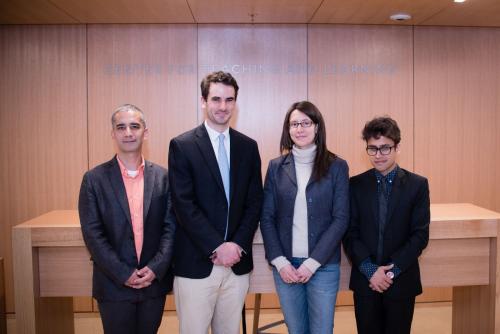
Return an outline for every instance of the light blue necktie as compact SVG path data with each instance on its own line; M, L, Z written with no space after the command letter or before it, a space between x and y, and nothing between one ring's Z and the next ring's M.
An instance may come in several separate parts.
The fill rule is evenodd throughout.
M229 211L229 197L230 177L230 173L228 160L224 144L224 139L225 137L223 133L218 136L219 141L218 154L218 164L222 179L225 192L226 198L228 205L228 213ZM228 217L227 215L226 224L226 228L225 235L224 239L226 240L227 236L227 231Z
M229 204L229 181L230 183L229 177L230 179L229 170L229 165L227 156L224 144L224 140L225 138L224 134L221 134L217 137L219 138L218 157L218 163L221 175L226 196L226 198Z

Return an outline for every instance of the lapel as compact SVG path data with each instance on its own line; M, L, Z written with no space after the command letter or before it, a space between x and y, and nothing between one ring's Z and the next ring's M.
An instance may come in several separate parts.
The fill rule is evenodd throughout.
M146 220L148 212L150 207L155 181L155 176L153 172L152 165L149 161L145 161L144 174L144 183L143 206L143 224L145 224L147 220Z
M236 184L235 184L238 179L237 174L239 170L239 165L241 161L241 157L244 150L243 143L240 138L232 128L229 129L230 141L230 204L234 194L234 189L237 189Z
M209 170L213 176L221 190L224 192L224 188L214 150L207 131L203 123L195 130L196 139L195 140ZM233 152L231 149L231 157ZM230 170L234 168L230 168Z
M391 220L391 218L398 203L401 196L401 190L405 183L404 181L405 181L406 176L404 172L401 168L398 168L398 171L393 184L389 201L388 208L388 213L386 222L386 226Z
M128 220L129 224L131 223L130 211L126 194L126 190L123 181L122 176L116 155L110 162L109 168L108 168L107 172L110 183L119 204Z
M297 187L297 183L296 176L295 166L292 153L288 153L284 158L283 162L282 163L282 167L286 174L295 186L296 187Z

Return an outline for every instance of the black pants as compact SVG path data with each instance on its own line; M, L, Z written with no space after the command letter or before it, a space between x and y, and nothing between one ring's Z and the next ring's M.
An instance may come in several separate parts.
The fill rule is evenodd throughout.
M156 334L159 328L162 318L166 297L151 298L138 302L127 301L113 302L99 302L98 304L105 334Z
M379 293L368 296L361 296L354 293L355 314L358 334L410 334L415 302L415 297L405 297L398 299L394 299L388 298Z

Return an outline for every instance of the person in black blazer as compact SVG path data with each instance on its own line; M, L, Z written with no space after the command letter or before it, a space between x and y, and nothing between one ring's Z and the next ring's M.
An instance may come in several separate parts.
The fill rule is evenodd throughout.
M354 292L355 313L358 333L384 334L395 333L401 334L410 333L416 296L422 292L418 258L429 242L430 208L429 189L427 179L399 167L395 161L400 148L400 131L396 121L386 116L374 119L366 124L363 131L363 138L367 143L366 151L374 168L351 178L350 182L351 212L349 228L344 238L344 245L346 252L352 263L350 287Z
M249 285L249 273L253 269L252 254L252 242L259 220L262 197L261 162L256 141L228 127L236 102L238 87L236 81L229 73L215 72L206 76L201 83L201 106L207 117L203 124L171 140L169 150L169 165L173 207L178 225L175 237L174 254L174 291L181 333L188 334L206 334L211 325L213 333L239 333L239 324L244 301Z
M85 173L81 186L78 205L83 237L93 262L93 296L98 302L105 334L152 334L157 332L161 322L167 292L171 290L173 275L169 269L173 251L173 244L175 229L175 219L170 209L171 205L167 170L142 158L142 143L148 134L142 111L135 106L126 104L120 107L112 115L112 137L116 143L117 154L113 159L96 167Z
M340 278L341 241L348 224L349 214L349 190L348 167L345 161L329 151L326 146L326 131L323 117L315 105L307 101L293 103L284 119L280 148L282 155L270 162L265 181L263 206L260 226L264 242L267 260L273 265L273 275L289 334L320 334L333 332L335 304Z

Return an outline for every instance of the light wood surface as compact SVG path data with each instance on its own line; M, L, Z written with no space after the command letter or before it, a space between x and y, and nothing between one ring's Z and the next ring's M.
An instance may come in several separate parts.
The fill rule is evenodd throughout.
M283 121L286 111L293 102L307 99L307 73L303 71L295 71L290 66L305 64L307 60L307 30L305 25L200 25L198 33L198 76L200 81L209 72L222 69L231 71L237 80L240 88L237 100L237 111L231 122L234 128L257 140L262 161L263 176L265 174L269 160L279 155L279 143ZM204 118L200 111L200 123Z
M7 312L14 312L12 269L11 227L18 223L55 209L74 209L82 175L87 168L86 77L86 30L84 26L5 26L0 29L0 71L2 75L0 82L0 167L2 171L0 178L0 211L3 215L0 219L0 256L4 257L6 270Z
M145 112L147 126L150 132L143 151L146 158L166 167L167 161L168 145L171 138L196 126L197 95L196 44L197 33L194 25L90 25L88 29L88 97L89 109L88 113L89 135L89 164L90 168L110 159L114 153L113 143L110 136L111 130L110 118L113 111L120 105L127 103L135 104Z
M414 35L415 41L415 111L415 171L429 178L432 203L466 201L495 210L500 210L500 188L494 185L500 184L500 174L498 170L498 158L500 150L500 135L498 129L500 125L500 80L500 30L491 29L416 27Z
M309 41L309 48L308 60L310 67L308 90L309 99L318 106L324 116L328 133L327 139L329 148L349 162L350 175L355 175L371 167L365 151L365 144L361 138L361 132L365 123L376 116L388 115L396 119L402 131L401 152L398 158L401 166L413 171L413 119L412 44L412 29L407 27L393 27L373 26L369 27L316 25L309 27L308 37Z
M276 1L256 0L237 2L229 0L215 0L210 1L200 0L190 0L189 3L195 19L197 23L306 23L310 20L322 1L318 0L300 1L302 0L280 0Z
M496 296L497 286L497 233L491 229L491 224L498 225L500 214L469 204L431 204L432 221L431 226L431 241L420 258L423 285L427 287L454 286L454 318L453 328L480 328L482 333L491 333L500 331L495 321L500 310ZM16 280L16 315L23 322L19 333L35 333L33 329L43 316L45 326L51 322L51 312L42 313L36 306L35 300L47 302L45 310L58 309L71 315L72 311L69 295L89 295L91 291L91 265L89 257L82 240L78 218L76 211L53 211L15 227L13 231L14 249L16 253L15 276L24 278ZM262 239L259 232L254 239L254 260L255 268L251 276L250 293L274 293L274 285L270 268L264 257ZM350 269L349 264L343 255L340 289L347 290ZM474 312L469 316L468 312L477 309L483 310ZM457 234L457 229L462 229L463 235ZM42 328L38 328L38 333L45 333ZM462 333L457 329L453 331Z
M144 0L140 2L129 0L86 1L70 0L5 0L0 3L0 24L81 23L234 23L302 23L371 24L459 26L500 26L500 3L496 0L469 0L464 3L456 3L451 0L372 0L368 1L358 0L276 0L272 1L260 0L233 1L227 0L170 0L166 1L156 0ZM411 14L412 19L403 22L390 20L390 15L402 12Z
M51 0L55 7L60 8L80 22L85 23L186 23L193 23L194 21L187 1L183 0L170 0L166 1L158 0L137 1L131 0L113 0L109 1L89 0L85 1L71 0Z
M78 20L71 16L63 10L59 8L49 1L45 0L16 0L14 1L6 0L4 1L0 1L0 24L61 24L78 23Z

